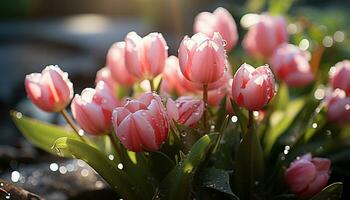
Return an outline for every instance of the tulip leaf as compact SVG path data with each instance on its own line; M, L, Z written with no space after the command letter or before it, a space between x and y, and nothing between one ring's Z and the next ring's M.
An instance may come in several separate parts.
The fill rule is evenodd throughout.
M293 122L295 118L305 105L305 100L304 98L300 98L292 101L288 104L287 105L285 110L277 110L273 112L270 118L270 128L267 133L266 136L266 144L265 153L268 154L271 150L276 141L289 127Z
M173 200L182 199L187 199L195 174L198 168L203 162L206 158L208 153L212 148L217 138L217 134L206 134L199 139L193 146L190 151L186 156L166 177L161 183L160 194L163 199Z
M108 157L103 153L99 151L95 148L75 139L65 137L61 137L56 140L53 147L65 153L68 152L75 157L80 159L84 161L92 167L100 175L104 178L107 183L109 183L112 188L121 196L126 199L138 199L135 192L132 188L133 184L128 176L123 170L119 169L116 163L108 159Z
M66 130L64 127L54 125L27 117L22 115L22 113L15 111L11 111L10 115L18 128L27 139L36 146L43 150L56 155L57 153L52 147L57 139L61 137L67 137L67 138L79 140L78 136L74 132ZM64 155L68 157L72 157L68 154Z
M159 151L154 151L156 152L150 152L149 156L150 168L152 171L155 177L160 181L175 167L175 163L165 154Z
M236 162L234 174L235 178L235 187L237 190L240 198L245 199L252 199L253 196L258 195L257 193L259 189L263 184L264 170L264 156L261 145L256 132L254 126L253 126L248 129L247 134L244 134L242 141L239 146L238 151L236 157Z
M240 199L232 192L230 185L230 180L229 171L221 170L223 169L211 168L207 168L202 171L199 177L199 185L203 187L210 188L219 191L228 195L232 197L231 199L238 200Z
M341 199L343 188L343 184L340 182L335 182L337 183L333 183L324 188L324 189L313 197L312 196L311 200L326 200L324 199L331 200L337 200Z

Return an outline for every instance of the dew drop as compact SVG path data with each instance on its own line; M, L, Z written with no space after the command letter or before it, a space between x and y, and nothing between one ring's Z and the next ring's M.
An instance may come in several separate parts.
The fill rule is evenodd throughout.
M313 123L312 126L312 128L316 129L318 125L316 124L318 123Z
M82 169L80 173L81 173L81 176L85 177L89 176L89 171L86 169Z
M23 115L22 114L21 112L17 112L16 114L16 118L21 119Z
M232 116L231 120L234 124L235 123L238 121L238 117L236 116Z
M345 110L350 110L350 104L346 104L345 106Z
M123 165L124 164L120 163L117 165L118 169L122 170L123 169Z
M58 164L56 163L51 163L49 167L51 171L57 171L58 169Z
M108 158L111 160L114 160L114 155L110 154L109 156L108 154Z
M13 171L11 174L11 178L12 182L18 182L21 176L19 172L17 171Z
M186 137L187 133L186 132L182 132L179 134L183 137Z
M84 132L81 128L78 132L78 133L80 136L84 136Z

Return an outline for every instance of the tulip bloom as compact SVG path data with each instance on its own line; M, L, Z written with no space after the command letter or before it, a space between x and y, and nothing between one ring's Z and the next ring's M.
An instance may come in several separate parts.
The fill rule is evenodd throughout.
M350 122L350 97L347 97L345 91L342 90L337 88L333 91L329 97L327 97L326 102L328 109L327 116L330 121L337 122Z
M251 65L247 64L243 64L237 71L234 76L232 86L232 95L233 99L239 106L244 107L250 111L262 109L272 98L275 94L275 83L273 75L269 67L267 66L262 66L255 69Z
M202 100L198 100L188 96L184 97L181 97L176 100L176 102L169 98L167 102L167 109L169 117L171 118L180 124L182 124L190 127L194 127L201 118L203 114L204 108L204 103Z
M164 38L161 33L151 33L146 36L142 38L135 32L131 32L126 35L125 41L125 61L127 70L132 74L138 78L143 79L152 79L158 75L161 74L165 65L166 58L168 57L168 47Z
M139 100L130 100L122 107L116 108L113 112L113 123L116 134L119 139L124 146L130 151L139 152L143 150L149 150L153 151L158 150L163 142L167 139L169 130L169 120L165 109L162 103L160 98L157 94L151 93L145 93L140 96Z
M190 38L187 35L182 41L178 51L179 61L180 67L183 74L187 79L195 83L200 84L207 84L212 83L220 79L224 75L226 63L226 57L222 39L219 33L215 32L211 38L202 33L198 33L194 35Z
M248 53L255 57L260 57L269 58L277 47L281 44L287 42L288 37L287 28L287 24L285 20L281 16L275 17L268 15L259 15L259 19L258 23L249 28L249 30L245 37L243 41L243 45Z
M333 68L334 70L330 72L330 81L332 85L333 89L339 88L340 89L344 90L349 97L350 95L350 61L348 60L344 60L344 61L336 63L335 67Z
M285 180L287 185L291 191L301 197L306 198L311 197L321 191L327 184L329 178L329 174L331 162L329 159L313 157L312 159L311 154L306 154L299 159L292 162L289 167L285 172L284 177L285 175Z
M213 36L214 32L219 32L220 34L226 42L225 50L231 50L236 44L238 40L238 34L236 24L233 17L232 16L225 8L219 7L213 13L207 12L205 12L199 13L195 19L194 26L194 32L196 33L201 32L211 37Z
M117 107L119 103L114 96L112 90L105 82L101 81L97 83L96 89L88 88L84 89L80 95L75 95L72 102L71 107L72 112L73 116L83 130L93 135L107 134L112 128L112 123L111 118L113 109Z
M64 72L57 66L48 66L40 73L33 73L25 76L25 88L29 99L37 106L41 109L48 112L58 112L63 110L69 103L73 96L73 85L68 78L68 74Z
M314 80L314 75L312 71L308 61L305 53L297 47L293 45L289 44L281 44L277 49L272 56L270 61L272 69L278 78L284 81L288 86L295 87L300 87L304 86L308 84Z
M131 74L129 72L125 63L125 42L117 42L112 45L108 51L107 56L107 61L106 65L109 69L112 77L121 85L126 86L133 86L133 85L136 81L136 77L135 77Z

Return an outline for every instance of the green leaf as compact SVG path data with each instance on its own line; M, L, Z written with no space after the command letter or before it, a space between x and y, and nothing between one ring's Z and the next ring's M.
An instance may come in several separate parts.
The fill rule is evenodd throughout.
M285 110L277 110L273 112L270 118L270 128L267 133L266 136L265 140L266 144L265 153L268 155L277 139L287 130L294 120L295 118L302 109L305 104L305 100L304 98L300 98L290 102L287 106Z
M320 192L310 199L313 200L337 200L341 199L343 189L343 185L341 182L338 182L331 184L326 187Z
M13 120L18 128L27 139L36 146L50 153L57 155L57 153L52 147L57 139L63 137L67 137L67 138L79 140L79 138L74 132L66 130L64 127L54 125L27 117L23 116L22 113L15 111L11 111L10 114ZM66 154L67 157L71 157L71 155Z
M236 164L234 173L235 179L235 188L237 188L238 194L241 199L250 199L257 194L259 188L263 185L264 169L264 156L259 139L253 125L247 132L244 136L238 150L236 157Z
M221 169L213 168L207 168L202 171L199 177L199 185L203 187L215 189L216 190L229 195L235 200L239 200L239 199L232 191L230 185L230 179L229 172Z
M239 106L232 100L231 99L231 104L235 114L238 118L238 120L239 122L243 133L246 133L247 131L247 126L248 120L247 116L243 113Z
M136 196L135 191L131 190L133 185L128 176L123 170L118 169L117 165L112 161L108 159L106 155L99 151L95 148L77 140L65 137L60 137L62 138L57 139L54 145L54 148L64 152L68 152L75 157L80 159L84 161L92 167L100 175L107 181L114 190L116 190L119 195L126 199L138 199Z
M149 159L150 164L150 168L152 171L155 177L160 181L175 167L175 163L166 155L163 153L159 151L154 151L156 152L150 152Z
M200 138L193 146L182 162L179 163L167 176L163 181L161 185L161 196L163 199L174 200L183 199L187 199L194 176L197 170L200 165L206 158L208 153L213 146L217 136L217 134L208 134L210 135L205 135Z

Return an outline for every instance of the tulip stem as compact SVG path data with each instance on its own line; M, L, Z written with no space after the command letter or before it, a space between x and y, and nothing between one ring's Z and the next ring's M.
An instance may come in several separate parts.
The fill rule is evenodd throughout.
M154 83L153 79L149 79L150 86L151 90L151 92L155 91L154 88Z
M253 111L249 111L249 115L247 127L248 128L252 127L254 118L253 113Z
M203 84L203 95L204 107L203 120L204 126L204 130L207 131L208 129L208 107L207 109L208 105L208 86L207 84Z
M79 134L80 130L78 126L76 125L71 117L66 110L67 109L63 109L60 113L62 114L66 121L72 128L80 139L81 140L86 143L87 142L83 136Z
M121 159L121 153L119 148L117 144L118 142L118 141L115 136L114 131L113 131L109 133L108 136L113 147L115 151L115 152L119 159Z

